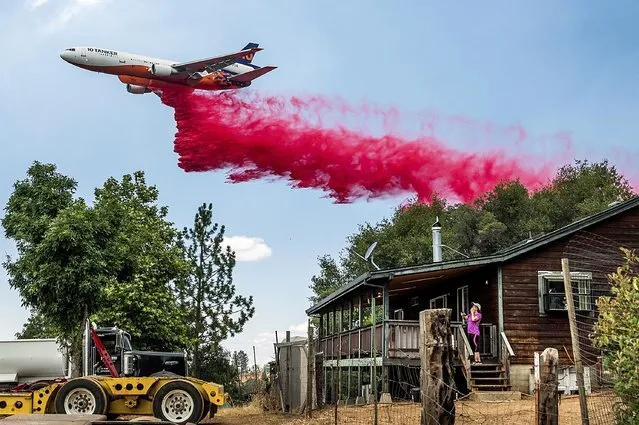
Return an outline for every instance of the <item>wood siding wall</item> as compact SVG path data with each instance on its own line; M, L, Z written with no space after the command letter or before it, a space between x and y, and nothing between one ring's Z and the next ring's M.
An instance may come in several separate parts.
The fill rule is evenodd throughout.
M571 271L592 272L591 290L594 295L592 299L593 310L596 297L608 292L610 286L606 276L621 265L622 258L618 249L620 245L632 249L639 249L639 209L618 216L549 245L537 251L515 259L502 266L504 324L505 332L515 352L514 364L532 364L535 351L541 352L548 347L555 347L559 352L560 364L572 364L572 346L569 325L566 312L552 312L544 316L540 315L538 283L538 271L554 271L561 272L561 258L569 258ZM595 364L600 353L592 346L589 334L597 314L578 313L578 326L580 334L580 346L585 366Z

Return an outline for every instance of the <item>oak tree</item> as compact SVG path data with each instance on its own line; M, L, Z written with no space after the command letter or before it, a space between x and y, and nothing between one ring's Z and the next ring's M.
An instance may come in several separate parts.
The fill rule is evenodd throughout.
M363 255L370 243L377 242L374 258L376 264L383 269L411 266L432 262L432 225L438 218L442 225L443 261L488 255L528 239L559 228L579 219L607 208L610 202L626 200L635 195L626 179L606 161L595 163L579 160L559 168L553 180L535 192L530 192L519 180L503 181L471 203L465 204L453 204L435 195L426 203L413 199L395 209L392 215L375 223L367 223L360 225L357 231L347 237L346 246L335 258L329 255L323 255L318 258L319 272L311 278L311 304L315 303L363 273L375 270L371 262L365 262L356 254Z

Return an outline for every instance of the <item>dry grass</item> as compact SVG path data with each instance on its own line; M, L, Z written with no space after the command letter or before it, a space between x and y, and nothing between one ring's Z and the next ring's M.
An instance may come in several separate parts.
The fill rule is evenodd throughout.
M456 424L472 425L535 424L534 398L526 397L520 401L508 402L483 402L462 400L456 401ZM280 412L265 412L256 401L244 407L221 409L212 422L221 425L250 425L254 424L267 425L327 425L336 424L334 407L314 411L311 420L296 414L284 414ZM421 405L412 403L395 403L391 405L378 405L378 425L420 425ZM339 406L337 413L337 424L350 425L365 425L374 424L374 410L372 405L365 406ZM608 394L589 397L590 425L613 424L612 405L612 397ZM559 408L559 423L567 425L581 425L579 400L576 395L562 398Z

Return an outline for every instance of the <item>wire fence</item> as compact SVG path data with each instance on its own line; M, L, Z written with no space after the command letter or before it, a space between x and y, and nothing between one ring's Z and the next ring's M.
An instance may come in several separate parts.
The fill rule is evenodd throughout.
M625 408L620 398L616 396L614 390L616 378L606 367L606 353L597 349L593 343L594 328L598 318L597 300L601 297L613 297L609 275L615 272L625 261L620 247L624 245L622 240L615 240L585 231L581 231L573 237L565 248L564 257L568 259L571 273L577 275L576 284L573 284L576 322L579 349L584 370L584 379L588 418L591 425L616 423L616 413Z

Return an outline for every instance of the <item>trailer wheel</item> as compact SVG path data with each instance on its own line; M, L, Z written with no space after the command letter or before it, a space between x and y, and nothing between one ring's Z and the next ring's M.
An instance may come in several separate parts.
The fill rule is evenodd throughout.
M57 413L76 414L92 414L105 415L108 409L108 401L106 393L100 385L93 380L85 378L81 378L67 382L61 387L56 395L55 402L55 408Z
M175 380L161 387L153 397L153 413L155 417L177 424L184 424L188 422L194 423L199 423L203 414L204 406L204 401L201 392L191 383L185 380Z

